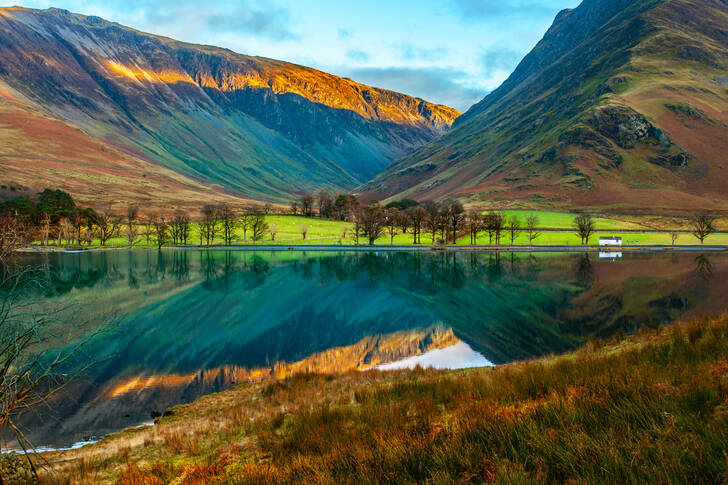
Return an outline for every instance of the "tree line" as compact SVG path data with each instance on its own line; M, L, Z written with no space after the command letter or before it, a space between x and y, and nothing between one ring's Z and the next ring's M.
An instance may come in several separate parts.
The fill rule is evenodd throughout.
M194 220L188 211L176 210L167 214L142 215L138 207L133 205L120 212L107 205L102 211L79 207L68 193L58 190L45 189L33 199L22 196L0 204L0 252L6 247L15 247L37 241L42 245L89 246L96 240L104 247L112 238L123 238L130 247L143 241L147 246L188 245L210 246L222 239L227 246L241 240L256 243L266 238L276 242L279 227L270 224L266 218L274 210L270 204L260 207L234 207L228 204L208 204L202 207L199 217ZM410 235L412 244L456 244L460 238L469 237L470 245L476 245L483 235L487 235L488 245L514 244L524 233L529 245L534 245L543 232L538 216L530 214L524 218L499 211L466 210L460 201L452 200L418 202L407 199L383 205L378 201L363 203L353 194L333 194L324 190L315 195L305 193L290 205L291 214L352 223L343 229L340 238L353 237L355 244L371 244L383 237L388 237L391 245L397 235ZM716 230L716 216L700 214L690 218L692 233L701 243ZM587 245L596 231L595 219L589 214L577 214L572 224L583 245ZM305 241L310 228L304 220L298 230ZM674 246L680 233L673 231L671 238ZM429 235L423 242L423 233Z
M471 245L476 245L480 234L487 233L488 245L501 245L505 240L513 246L521 234L525 234L530 246L542 235L539 217L532 213L522 219L517 215L508 216L502 211L465 210L461 202L454 200L420 202L410 199L391 202L384 206L376 200L363 205L353 194L333 194L325 189L316 194L304 194L290 204L291 214L333 220L353 222L354 226L352 235L357 245L363 237L371 246L379 237L388 236L392 245L397 234L411 234L413 245L423 244L422 233L430 234L429 244L457 244L458 237L469 236ZM703 244L706 238L716 231L716 217L705 212L689 218L691 234ZM587 245L596 232L596 222L592 214L583 213L574 215L571 227L580 239L582 245ZM674 231L670 234L672 245L676 244L681 232ZM307 226L302 226L301 233L306 238Z
M490 244L500 245L505 240L509 240L512 245L521 233L527 233L530 245L540 236L538 216L530 215L523 220L517 216L507 216L501 211L492 211L484 213L480 210L466 211L461 202L456 200L445 200L440 202L426 201L421 203L411 199L392 202L384 206L378 200L363 204L352 194L332 194L324 190L315 195L305 194L291 204L291 214L309 217L319 216L324 219L353 222L352 236L358 245L361 239L371 245L382 236L388 236L392 244L397 234L410 234L414 245L423 244L422 233L430 234L430 240L423 243L438 244L457 244L457 240L464 235L469 235L471 244L476 245L480 233L487 233Z
M238 232L242 230L243 240L261 241L268 234L274 239L278 229L268 224L265 216L272 210L269 204L263 207L235 208L228 204L209 204L202 207L200 221L194 221L188 211L176 210L168 214L142 214L138 206L132 205L121 211L114 211L109 204L101 211L79 207L68 193L61 190L46 189L33 199L26 196L20 196L0 204L0 252L37 241L44 247L53 243L58 246L89 246L96 240L104 247L112 238L123 238L130 247L144 241L148 246L183 245L193 245L193 224L198 223L199 245L211 245L220 237L229 245L238 238Z

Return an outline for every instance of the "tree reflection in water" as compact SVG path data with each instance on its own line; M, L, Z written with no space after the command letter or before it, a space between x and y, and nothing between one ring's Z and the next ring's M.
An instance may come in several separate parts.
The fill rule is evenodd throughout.
M641 325L653 326L728 308L728 289L708 282L728 278L728 255L662 254L628 255L618 263L595 260L588 254L542 254L483 252L326 252L166 251L121 251L27 256L41 267L45 280L39 287L49 306L71 304L88 315L114 310L124 317L124 330L113 336L101 335L92 342L95 355L109 361L89 378L88 397L114 379L134 380L135 376L207 376L212 369L245 369L301 361L318 352L332 351L364 342L375 346L385 336L402 334L404 341L424 328L441 327L493 362L500 363L568 350L583 344L590 335L607 336L621 329L630 331ZM191 385L183 399L191 399L210 387ZM161 387L155 397L165 402L169 397ZM139 403L138 416L144 416L146 403Z
M695 271L698 276L703 280L707 282L714 277L714 266L705 254L699 254L695 259Z

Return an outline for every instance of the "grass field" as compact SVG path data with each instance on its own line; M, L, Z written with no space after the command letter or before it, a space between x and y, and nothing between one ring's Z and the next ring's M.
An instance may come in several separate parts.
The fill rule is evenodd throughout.
M352 223L288 215L271 215L267 217L268 226L277 228L275 242L268 231L257 244L307 245L352 245L356 243L352 235L354 227ZM669 229L674 228L684 230L688 229L683 219L660 219L659 227L666 227L665 232L652 232L656 226L655 221L624 220L599 217L595 219L597 231L590 240L590 244L596 244L600 236L622 236L625 244L636 245L671 245L671 239ZM518 216L523 223L528 215L536 215L539 219L539 226L542 230L533 245L580 245L580 239L572 227L573 214L542 211L515 211L506 211L506 217ZM719 233L709 236L705 244L728 245L728 234ZM700 242L690 233L681 233L677 241L677 245L694 245ZM253 244L252 237L249 231L245 240L241 229L237 229L234 245ZM412 245L412 234L398 234L393 239L394 245ZM107 247L125 247L129 244L123 237L117 237L107 242ZM189 244L194 246L199 245L199 227L194 223ZM528 235L522 232L514 242L518 245L528 245ZM386 233L376 241L375 245L390 245L390 237ZM487 233L481 232L477 241L478 245L489 245ZM423 233L421 239L424 246L433 243L430 233ZM458 239L458 244L465 245L470 243L470 236L464 235ZM146 239L141 235L134 246L140 247L146 246ZM215 241L215 245L224 245L223 238L219 234ZM509 235L505 234L500 244L510 244ZM302 225L308 227L305 241L302 234ZM93 248L99 246L100 242L96 239L92 244ZM360 238L360 245L367 245L365 238ZM567 231L548 231L547 229L566 229ZM643 231L647 232L620 232L620 230ZM144 232L141 226L139 232Z
M300 375L281 381L242 385L176 408L155 426L124 431L82 449L44 455L54 467L54 483L80 484L99 483L129 484L374 483L686 483L723 483L728 475L728 316L709 321L699 321L653 330L641 330L632 338L590 342L586 348L566 355L493 368L458 371L428 371L360 372L341 375Z
M504 211L506 217L510 217L517 216L523 225L527 216L535 215L539 220L538 227L556 229L572 228L575 214L546 211L511 210ZM646 227L636 222L627 221L602 217L594 217L597 230L634 229L646 229Z

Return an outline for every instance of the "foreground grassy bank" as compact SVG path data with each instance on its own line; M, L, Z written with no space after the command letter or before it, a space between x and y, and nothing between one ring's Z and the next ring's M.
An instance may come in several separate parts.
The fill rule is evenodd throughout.
M333 376L302 375L283 381L245 385L175 408L153 427L124 431L83 449L44 455L54 470L44 480L65 483L165 484L170 483L528 483L719 483L728 481L728 315L709 321L701 321L641 332L628 339L590 343L585 349L567 355L495 368L445 372L427 371L367 372Z

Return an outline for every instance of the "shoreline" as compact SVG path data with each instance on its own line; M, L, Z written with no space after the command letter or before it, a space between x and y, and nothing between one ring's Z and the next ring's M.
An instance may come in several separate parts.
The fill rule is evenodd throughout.
M119 251L235 251L306 252L490 252L497 253L508 252L531 253L576 253L603 252L614 253L627 252L631 253L640 252L719 252L728 251L728 245L687 245L681 246L647 245L601 246L570 246L566 245L520 246L495 246L469 245L437 246L427 245L419 246L377 245L373 246L363 245L358 246L348 245L238 245L222 246L169 246L161 248L141 247L101 247L82 249L45 248L41 247L19 248L16 252L44 254L61 253L68 254Z

